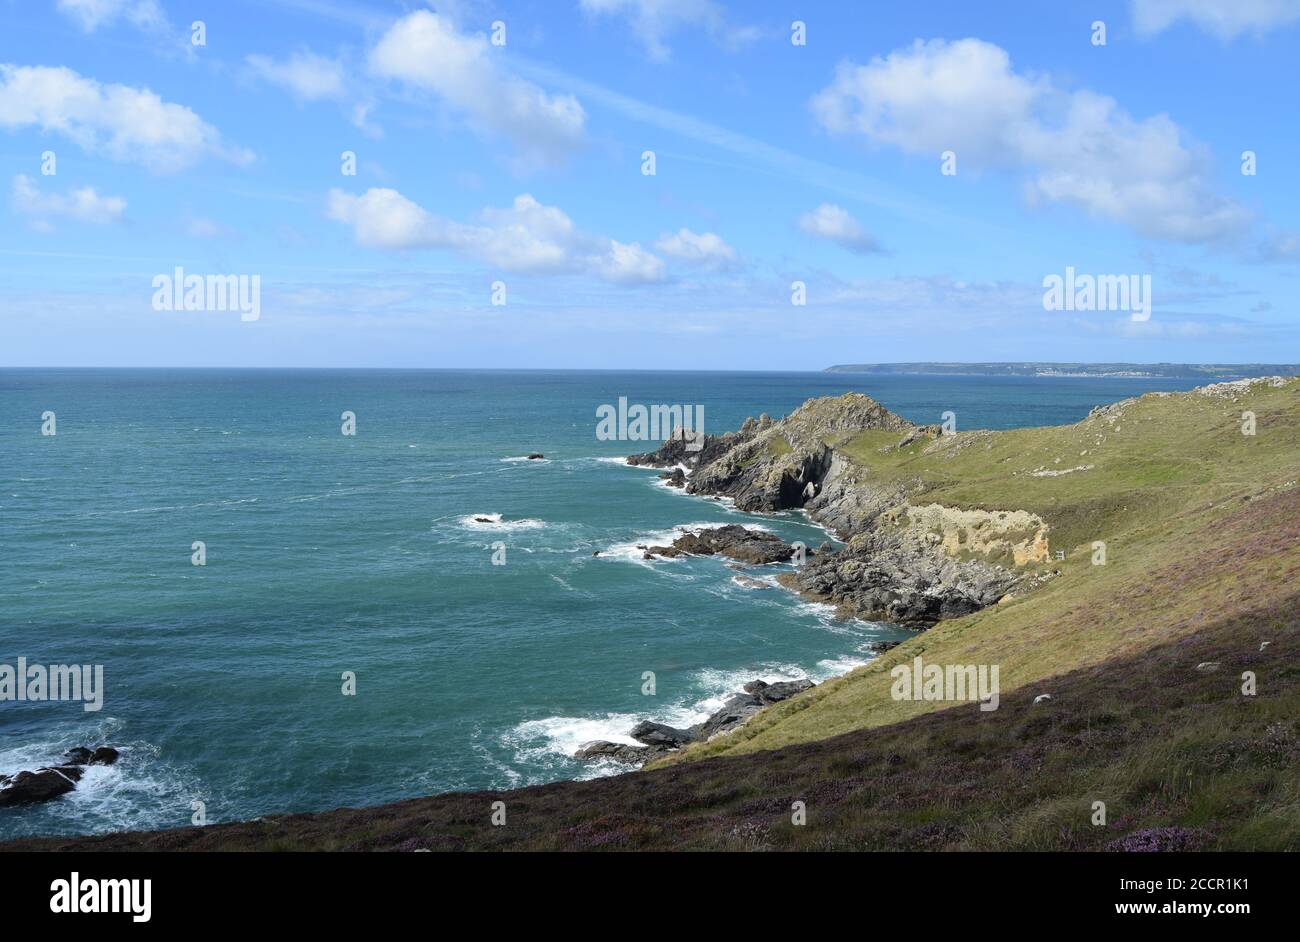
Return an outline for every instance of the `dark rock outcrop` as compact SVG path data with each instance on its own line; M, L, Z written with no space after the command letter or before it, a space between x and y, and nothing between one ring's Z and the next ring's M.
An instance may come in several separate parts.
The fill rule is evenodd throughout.
M910 627L928 627L937 621L969 614L997 602L1017 584L1021 576L1005 568L977 560L962 561L949 557L940 549L918 542L899 532L882 529L859 534L843 550L815 558L795 572L784 574L779 581L809 598L834 604L847 614L870 620L887 621Z
M641 721L627 734L632 738L648 746L660 746L681 747L695 738L691 731L680 729L650 721Z
M599 740L583 744L573 756L578 760L588 760L606 758L622 763L639 766L671 750L661 747L638 746Z
M60 766L29 771L21 771L10 777L0 776L0 807L6 807L45 802L58 797L74 789L76 782L82 777L82 770L76 766Z
M763 705L767 705L787 699L814 686L813 682L806 679L800 679L791 681L783 681L770 684L757 680L745 685L745 692L757 697Z
M540 453L531 453L526 456L528 460L540 460L545 458L544 454Z
M687 532L673 541L672 546L647 546L645 552L645 558L663 557L672 558L683 555L723 555L742 562L756 565L789 560L794 555L794 548L773 534L762 531L752 530L739 525L730 524L718 527Z
M628 464L648 467L669 468L680 465L693 469L709 464L739 445L750 440L759 432L770 428L773 424L771 418L763 414L758 421L749 417L739 431L717 435L705 435L701 448L692 448L699 439L684 438L679 434L674 434L658 449L652 452L629 456L626 460Z
M84 774L84 767L91 764L112 764L117 761L120 755L119 751L110 747L100 747L94 750L79 745L65 752L65 764L40 768L33 771L20 771L11 776L0 774L0 808L49 801L73 790Z
M685 473L681 467L675 467L659 476L665 482L667 486L677 488L685 488L686 484L686 478Z

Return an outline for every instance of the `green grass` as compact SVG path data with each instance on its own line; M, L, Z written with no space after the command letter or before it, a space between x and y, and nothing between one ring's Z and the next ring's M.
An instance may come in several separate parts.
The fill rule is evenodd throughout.
M780 457L784 455L792 453L793 449L787 440L779 434L775 434L770 437L766 444L767 453L772 457Z

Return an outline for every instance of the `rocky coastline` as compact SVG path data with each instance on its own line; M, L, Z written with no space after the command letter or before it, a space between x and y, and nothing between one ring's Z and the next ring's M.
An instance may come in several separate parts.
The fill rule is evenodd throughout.
M944 436L938 426L917 426L860 393L810 401L779 422L765 414L747 419L737 431L704 438L703 446L692 452L685 436L673 435L658 450L626 458L628 465L666 469L660 476L666 485L696 496L731 499L739 510L760 513L798 509L846 543L840 549L827 542L815 550L800 549L769 533L734 524L688 531L668 545L641 545L646 560L718 555L751 565L794 562L795 568L778 576L778 583L809 600L834 605L841 615L923 630L942 620L970 614L1035 585L1043 577L1025 567L1047 561L1048 527L1038 516L1021 511L973 511L908 501L920 486L872 481L836 447L865 432L886 433L883 449L968 447L972 437ZM686 730L646 721L627 732L639 745L601 741L583 744L574 757L642 765L690 745L734 730L763 708L814 686L807 680L768 685L756 679L707 720ZM740 575L746 588L767 588L768 584Z
M920 487L869 480L836 446L863 432L890 433L889 451L919 443L928 448L965 448L976 433L946 437L937 426L917 426L860 393L837 397L810 400L785 419L750 418L735 432L705 437L702 449L690 452L681 436L674 436L656 451L628 457L629 465L672 469L664 475L667 483L693 495L731 498L738 509L758 513L800 509L847 544L838 551L827 544L778 581L809 600L833 604L844 615L920 628L977 611L1033 584L1035 577L1022 567L1047 561L1047 524L1024 511L981 512L910 503L908 497ZM693 535L677 540L672 548L648 547L647 558L711 551L713 542L736 543L735 528L721 528L717 538ZM773 549L763 561L786 561Z

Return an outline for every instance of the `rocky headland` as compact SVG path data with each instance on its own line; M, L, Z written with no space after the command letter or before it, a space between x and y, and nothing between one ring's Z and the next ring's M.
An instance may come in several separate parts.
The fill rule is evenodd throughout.
M985 608L1049 575L1031 570L1048 562L1048 525L1035 514L1013 509L990 511L954 508L910 499L923 489L919 481L873 479L851 456L864 433L876 433L868 446L886 452L918 447L928 452L957 452L978 443L980 432L944 436L938 426L917 426L864 395L854 393L809 401L784 419L750 418L736 431L705 438L702 449L690 451L681 436L674 436L658 450L626 459L632 465L668 468L666 482L691 494L731 498L738 509L759 513L801 509L847 544L839 551L827 544L779 581L808 599L834 604L845 615L921 628ZM788 561L792 556L775 537L747 535L744 527L725 527L681 537L670 547L647 547L647 557L721 553L748 562Z

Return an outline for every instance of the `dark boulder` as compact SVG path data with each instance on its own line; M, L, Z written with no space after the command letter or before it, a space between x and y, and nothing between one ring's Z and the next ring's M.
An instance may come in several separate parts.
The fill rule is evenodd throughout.
M622 743L615 743L603 740L584 743L573 756L578 760L607 759L631 765L641 765L669 751L660 747L638 746Z
M527 460L540 460L545 458L544 454L540 453L531 453L527 455Z
M684 730L651 721L641 721L628 734L632 738L648 746L667 746L677 748L690 742L695 738L689 730Z
M741 725L764 706L757 696L746 693L738 693L729 698L720 709L710 716L699 728L699 738L706 740L717 734L729 731Z
M6 807L45 802L58 797L74 789L75 783L81 776L81 770L73 766L64 766L57 768L44 768L34 771L21 771L6 780L0 788L0 807Z
M671 547L652 546L647 549L647 559L656 556L672 558L682 555L696 555L701 556L720 555L753 565L759 565L789 560L794 554L794 548L773 534L732 524L686 532L674 540Z
M97 764L110 765L115 763L120 756L119 750L109 747L99 747L94 751L89 760L90 764Z
M686 479L684 471L680 467L676 467L660 475L660 477L668 486L676 488L684 488L686 484Z
M753 693L764 705L785 700L814 686L812 681L805 679L779 682L767 685Z

